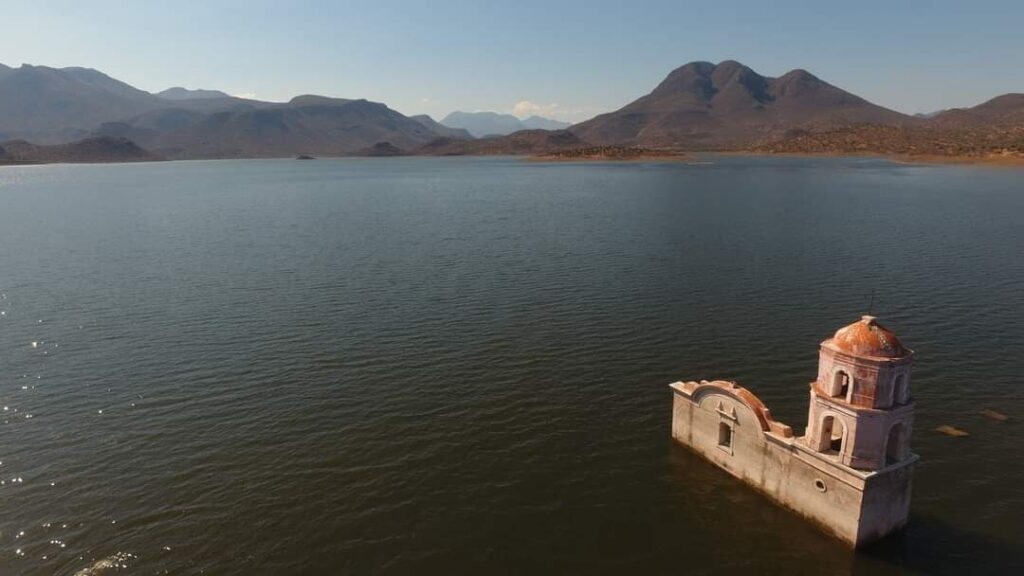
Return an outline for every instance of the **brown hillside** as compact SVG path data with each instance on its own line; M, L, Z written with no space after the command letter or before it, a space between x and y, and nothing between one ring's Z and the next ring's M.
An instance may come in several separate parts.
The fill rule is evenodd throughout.
M1024 124L1024 93L1009 93L994 98L974 107L946 110L927 120L928 125L944 128L976 128L984 126L997 125L1010 126Z
M917 119L880 107L823 81L803 70L794 70L778 78L766 77L735 61L724 61L717 65L707 62L693 62L674 70L649 94L618 110L573 126L569 129L582 139L596 144L697 149L715 149L736 147L778 138L793 129L820 130L853 123L869 123L889 125L914 124Z
M0 143L0 164L49 163L88 163L153 161L161 158L143 149L130 140L113 137L94 137L71 143L55 145L37 145L21 140L17 140Z
M910 156L926 156L948 158L1009 160L1024 158L1024 94L1006 94L971 108L948 110L914 124L898 126L871 124L850 125L822 131L794 130L775 140L753 146L753 150L792 153L821 153L836 154L867 153Z
M1024 159L1024 126L967 128L907 127L870 125L858 125L828 131L795 133L776 141L752 147L754 151L774 153L817 154L872 154L974 159Z

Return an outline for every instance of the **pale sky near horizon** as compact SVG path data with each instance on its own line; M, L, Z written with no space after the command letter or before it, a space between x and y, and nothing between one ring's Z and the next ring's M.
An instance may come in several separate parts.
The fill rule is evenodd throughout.
M839 6L832 2L534 1L495 3L480 1L422 1L360 2L239 0L120 2L106 0L21 2L0 0L0 63L90 67L153 93L171 86L212 89L278 102L305 93L380 101L405 114L427 113L439 119L452 110L489 110L578 121L617 108L650 91L671 70L690 61L736 59L764 75L776 76L801 67L825 80L883 106L909 113L975 105L999 94L1024 91L1024 1L927 2L865 1Z

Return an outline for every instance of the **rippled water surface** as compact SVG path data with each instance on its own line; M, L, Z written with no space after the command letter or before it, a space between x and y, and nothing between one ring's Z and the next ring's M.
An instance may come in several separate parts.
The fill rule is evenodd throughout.
M252 574L797 573L1019 573L1024 547L1024 170L900 165L875 160L711 158L709 164L539 164L510 159L404 159L186 162L137 165L9 167L0 173L0 574ZM873 292L875 313L916 352L914 450L918 454L911 522L904 534L856 554L670 442L670 381L699 378L738 378L801 434L819 341L867 311ZM956 439L933 432L941 423L963 428L971 435ZM1011 416L1005 423L984 417L983 408Z

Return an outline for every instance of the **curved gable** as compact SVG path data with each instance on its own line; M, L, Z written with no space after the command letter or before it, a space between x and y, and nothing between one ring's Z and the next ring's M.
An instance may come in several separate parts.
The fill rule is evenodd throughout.
M678 383L672 387L689 397L691 401L698 405L709 395L721 395L731 398L745 407L752 413L762 431L776 434L788 438L793 436L792 430L789 426L775 420L766 405L752 392L734 382L717 380L719 381L709 381Z

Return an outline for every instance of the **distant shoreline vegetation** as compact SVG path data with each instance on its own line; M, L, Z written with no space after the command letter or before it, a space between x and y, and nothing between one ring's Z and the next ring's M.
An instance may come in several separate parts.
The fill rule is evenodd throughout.
M681 152L669 150L662 150L639 147L597 146L555 151L534 155L529 159L539 161L632 161L639 160L689 160L690 156Z

